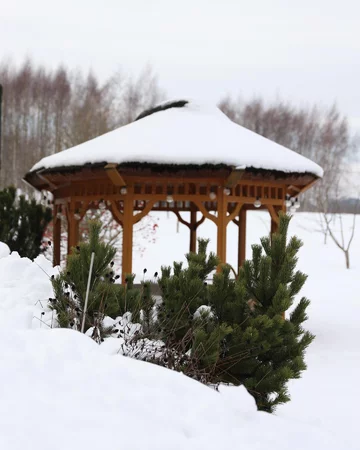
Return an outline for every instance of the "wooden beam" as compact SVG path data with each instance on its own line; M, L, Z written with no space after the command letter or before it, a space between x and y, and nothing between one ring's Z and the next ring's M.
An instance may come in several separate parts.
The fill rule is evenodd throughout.
M278 206L273 208L273 212L271 213L270 211L271 217L271 232L270 230L271 236L278 231L279 223L279 215L280 211L286 212L286 207L284 203L281 207Z
M271 216L271 224L270 239L272 239L273 234L278 232L279 224L279 215L280 211L286 212L286 208L285 203L280 207L276 207L275 209L277 218L276 222ZM282 317L285 321L285 312L282 313Z
M216 176L197 176L188 176L184 173L180 174L182 175L174 174L170 176L162 175L149 175L131 174L124 171L126 174L126 179L128 180L128 184L145 183L151 183L155 181L168 182L171 184L195 183L204 184L209 184L218 185L224 181L224 177Z
M221 188L217 198L218 213L217 222L217 255L222 263L226 263L226 246L227 242L226 238L227 226L227 202L225 198L225 194Z
M294 191L299 193L301 190L301 188L297 186L291 185L287 187L287 191L288 190Z
M227 223L234 220L235 218L239 213L243 205L242 203L238 203L235 208L227 217Z
M193 206L190 212L190 243L189 248L190 246L190 252L196 252L197 232L196 221L196 217L197 211Z
M126 184L123 178L119 172L117 168L117 164L113 163L112 163L105 165L104 169L107 175L114 185L122 187L122 186L126 186Z
M132 258L133 236L133 198L130 192L126 196L124 201L123 224L123 235L122 258L122 282L125 283L126 276L132 274Z
M197 199L199 198L194 198L193 200L191 197L191 201L193 201L199 209L205 218L207 218L211 220L216 224L218 223L218 218L209 212L205 207L202 202Z
M177 208L175 209L171 209L171 211L175 214L178 219L179 222L186 226L190 229L191 227L190 223L183 219L183 218L180 214L179 210Z
M225 182L225 187L227 188L231 188L235 186L236 186L243 176L245 172L245 169L234 169L230 174L228 177Z
M270 228L271 238L272 236L272 235L278 231L278 227L279 221L277 220L278 221L273 220L272 216L271 219L271 223Z
M59 214L59 209L60 209L58 205L54 205L53 212L53 265L56 266L60 264L61 254L61 219L57 217L58 212Z
M231 195L227 197L227 202L232 203L238 202L240 201L245 204L252 205L258 197L247 197ZM275 204L281 205L283 203L283 199L267 198L261 198L261 201L262 205Z
M278 211L278 208L273 205L267 205L267 208L270 214L272 222L275 222L277 225L279 221Z
M123 213L119 211L119 210L117 207L116 202L111 202L109 209L112 214L112 215L116 222L120 224L121 225L123 225L124 217Z
M309 183L305 186L299 191L299 194L301 194L308 190L309 189L316 183L321 179L319 178L314 179L312 182Z
M42 175L42 170L41 170L36 173L36 174L39 178L41 180L48 184L48 185L52 191L53 190L57 189L57 187L53 182L49 180L46 176Z
M197 212L196 205L195 203L192 203L190 209L190 222L185 221L177 208L171 210L177 217L180 223L181 223L189 228L190 232L190 252L195 252L196 250L197 234L197 228L205 221L205 217L203 214L200 220L196 221L196 216Z
M125 196L118 193L110 193L104 192L79 194L70 190L56 193L58 199L57 202L62 203L70 198L75 201L90 202L103 200L106 201L124 200ZM174 202L193 202L197 205L199 210L203 212L199 203L215 203L210 200L208 194L172 194ZM144 201L154 200L155 202L164 202L166 197L164 193L159 194L153 193L151 194L137 193L133 195L133 200ZM233 196L231 195L227 197L227 203L236 203L240 202L250 206L255 202L256 197ZM267 205L269 204L281 206L284 200L283 199L261 198L262 205ZM173 208L169 208L171 211Z
M155 203L155 200L149 200L143 210L137 214L133 216L133 224L135 224L137 223L150 212L152 208Z
M244 207L240 211L239 215L238 226L238 268L240 268L243 264L243 263L246 258L246 237L247 215L247 211Z
M202 216L200 220L196 222L196 229L204 222L206 218L204 217L206 216Z
M79 221L75 219L74 215L75 213L75 206L73 202L71 202L67 209L68 234L68 256L71 252L72 247L76 247L79 241Z

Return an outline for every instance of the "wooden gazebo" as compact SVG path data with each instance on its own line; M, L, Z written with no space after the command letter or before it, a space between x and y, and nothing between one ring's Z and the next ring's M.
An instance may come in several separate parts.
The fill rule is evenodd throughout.
M190 250L195 252L197 229L205 219L213 220L217 227L217 253L222 261L226 262L226 246L227 226L232 220L239 228L238 265L245 259L246 211L254 209L267 209L271 217L271 230L276 231L279 210L286 210L286 205L297 206L299 195L307 189L322 176L322 170L318 165L298 154L233 123L215 107L206 107L185 99L162 104L141 114L135 122L75 147L42 159L25 175L25 180L37 189L49 191L54 195L53 233L54 265L60 262L61 221L58 214L60 210L66 213L68 234L68 253L79 241L79 222L89 208L110 209L114 219L123 227L122 269L123 279L132 269L133 226L151 211L171 211L190 229ZM182 212L189 212L189 221L184 219ZM201 220L197 216L197 212L201 212Z

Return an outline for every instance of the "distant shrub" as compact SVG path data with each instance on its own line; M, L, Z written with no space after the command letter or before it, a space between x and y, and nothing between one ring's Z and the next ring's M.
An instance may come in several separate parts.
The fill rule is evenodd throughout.
M47 208L40 204L34 199L29 200L23 195L17 195L15 187L10 187L0 191L0 240L8 245L11 251L17 251L23 257L34 259L40 254L43 235L46 228L51 219L51 209Z

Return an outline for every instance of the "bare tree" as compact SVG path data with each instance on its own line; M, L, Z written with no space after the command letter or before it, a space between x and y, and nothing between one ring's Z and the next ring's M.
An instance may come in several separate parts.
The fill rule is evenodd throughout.
M2 131L2 165L0 173L0 185L4 187L10 185L24 188L21 179L31 166L41 158L79 144L134 120L142 110L152 106L163 98L163 94L158 85L157 78L149 67L143 70L137 78L121 76L119 73L100 83L96 75L91 72L86 76L80 72L72 72L60 65L54 72L42 66L37 66L28 58L19 68L7 60L0 62L0 81L3 86Z
M324 178L317 184L315 188L306 193L302 203L302 210L320 210L319 198L331 198L338 189L343 174L342 169L354 154L357 148L355 136L351 136L346 118L338 110L335 105L325 110L315 106L310 108L296 108L287 103L279 101L266 105L262 99L254 99L246 102L242 101L235 101L228 96L218 104L223 112L233 121L313 160L324 168Z
M146 66L136 79L130 76L124 77L120 72L113 78L121 94L117 99L118 119L118 125L124 125L133 122L141 112L154 106L165 98L164 91L159 86L157 77L153 72L150 66Z
M357 213L354 213L352 219L352 224L350 230L350 236L346 243L344 233L343 218L342 214L338 214L338 218L340 225L340 238L337 237L334 231L332 225L334 223L329 220L327 214L323 214L327 229L330 236L339 249L342 250L345 256L346 268L349 269L350 267L350 247L352 243L355 233Z
M52 82L53 108L54 134L54 141L53 152L57 153L65 148L66 144L64 133L64 128L66 124L66 120L71 99L71 93L72 89L71 85L71 81L65 68L60 66L55 73Z
M345 191L343 179L349 177L347 168L358 148L358 138L350 134L347 119L338 110L335 105L325 110L315 106L311 108L296 108L286 103L279 101L266 106L262 99L254 99L247 102L241 101L234 101L228 96L220 102L219 107L230 119L239 124L297 152L317 162L324 170L324 178L314 186L306 195L302 202L302 209L315 211L319 212L319 219L320 231L324 234L324 244L330 236L338 248L342 250L345 256L346 267L350 268L350 249L355 233L357 215L359 211L359 189L353 200L344 198ZM352 214L352 225L346 229L341 212L347 212ZM350 188L354 193L354 184L353 179Z
M360 183L352 183L351 189L355 195L352 202L347 202L349 207L347 211L351 219L351 225L345 230L344 222L345 214L339 213L340 209L339 204L342 200L341 195L341 189L339 180L333 184L329 183L327 189L324 188L317 191L318 196L317 201L320 211L319 215L321 227L324 234L324 243L327 244L327 237L329 236L339 249L344 253L346 268L350 269L350 248L355 235L357 216L360 212Z
M64 137L64 146L67 148L77 145L114 129L114 124L115 108L113 107L115 94L111 80L101 85L94 74L91 71L85 79L81 73L75 74L72 79L71 87L72 93L66 113Z

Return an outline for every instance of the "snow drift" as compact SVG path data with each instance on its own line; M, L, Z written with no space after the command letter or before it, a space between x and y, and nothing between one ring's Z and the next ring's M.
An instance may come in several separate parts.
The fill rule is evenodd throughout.
M310 275L303 294L311 298L309 329L318 336L307 354L308 369L301 380L293 381L290 386L291 402L279 408L275 416L256 411L254 400L242 387L220 387L220 393L182 375L151 364L126 358L117 353L115 343L99 346L86 336L71 330L50 329L51 317L45 307L47 299L53 295L49 276L57 272L45 258L39 257L33 262L10 251L0 244L0 448L8 450L64 450L80 450L101 447L149 450L193 450L232 448L282 450L307 448L317 450L358 449L357 405L360 395L357 381L360 375L358 342L360 338L358 323L360 308L356 285L360 267L359 236L355 236L352 270L346 271L338 249L332 243L324 247L321 234L316 232L315 214L300 214L293 221L291 230L304 240L305 245L301 251L299 267ZM160 222L161 234L157 243L148 249L146 267L151 271L175 256L169 254L169 236L175 233L176 222L164 219ZM249 245L264 234L266 214L252 212L249 216ZM173 242L172 252L183 251L188 238L187 231ZM211 237L211 225L204 224L203 234ZM141 273L145 260L136 260L136 270ZM230 237L235 239L236 227L230 229ZM233 245L229 257L236 257L236 249Z

